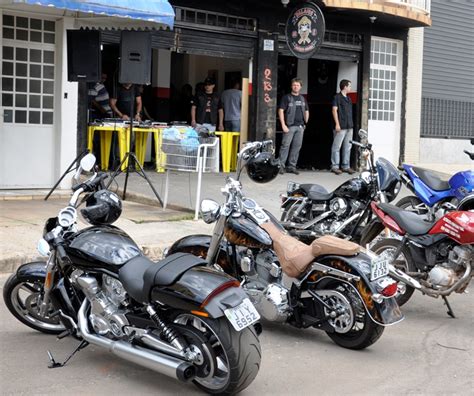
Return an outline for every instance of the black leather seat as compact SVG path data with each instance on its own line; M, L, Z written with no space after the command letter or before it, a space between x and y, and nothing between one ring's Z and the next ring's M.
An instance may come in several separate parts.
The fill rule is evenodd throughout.
M414 236L426 234L433 226L435 223L424 220L423 217L413 212L404 210L393 205L384 203L380 203L378 206L387 214L394 219L399 226L405 231L409 234Z
M308 198L315 201L323 201L331 199L333 197L333 193L328 192L324 187L317 184L303 184L299 186L307 195Z
M448 182L451 176L447 174L436 173L425 168L413 167L413 170L425 184L433 190L438 191L443 191L448 190L451 188Z
M204 260L188 253L175 253L156 263L152 261L144 256L139 256L132 259L119 269L119 278L128 294L134 299L139 302L145 303L149 302L150 295L151 291L154 286L167 286L175 283L183 273L196 266L207 264Z

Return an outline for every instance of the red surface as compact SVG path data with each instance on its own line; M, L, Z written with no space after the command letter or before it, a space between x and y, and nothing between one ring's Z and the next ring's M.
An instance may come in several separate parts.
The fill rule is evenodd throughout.
M352 92L347 95L351 100L353 104L356 104L358 99L358 95L357 92Z
M154 87L154 96L158 98L166 98L166 99L170 98L170 88L168 87Z
M461 244L474 244L474 213L465 211L455 211L448 213L439 220L436 223L428 233L432 235L437 234L444 234L448 236L452 239Z
M371 207L374 214L378 216L384 225L393 231L403 236L406 232L400 228L400 227L393 218L392 218L380 209L375 202L371 202Z

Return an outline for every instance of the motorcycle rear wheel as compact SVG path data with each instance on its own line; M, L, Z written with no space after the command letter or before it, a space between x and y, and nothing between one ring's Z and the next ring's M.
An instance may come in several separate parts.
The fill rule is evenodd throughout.
M402 209L416 213L422 215L426 215L429 211L427 207L420 199L415 196L408 196L399 200L396 204L396 206Z
M225 316L217 319L204 318L185 313L178 315L174 320L175 324L188 327L199 334L199 338L205 339L206 343L196 346L202 351L203 361L200 368L198 366L198 375L193 382L199 388L210 394L236 394L249 386L258 374L261 361L261 346L256 331L252 325L238 332L232 326Z
M384 239L376 243L371 249L375 253L378 255L385 256L393 261L394 266L405 273L410 272L416 272L417 270L409 251L406 246L403 246L398 257L394 260L393 256L400 245L400 241L396 239L392 239ZM413 287L406 285L406 290L404 294L397 294L395 297L399 306L404 305L411 297L415 290Z
M41 316L39 312L39 305L42 300L43 293L44 277L31 275L25 276L19 276L15 273L9 277L4 286L3 293L3 297L8 310L21 322L32 329L49 334L60 334L66 329L59 319L59 316L51 317L50 315L55 309L50 305L45 316Z
M350 306L346 307L351 313L353 320L349 322L351 326L350 330L345 332L326 332L329 337L338 345L348 349L359 350L364 349L375 343L379 339L383 333L384 327L376 323L374 323L368 314L360 297L353 289L343 283L333 283L331 287L325 286L324 289L332 289L344 295L346 301L348 301Z

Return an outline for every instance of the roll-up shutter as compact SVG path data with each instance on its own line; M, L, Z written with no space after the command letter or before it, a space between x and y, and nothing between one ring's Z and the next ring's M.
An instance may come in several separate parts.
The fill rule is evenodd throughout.
M198 55L204 55L216 57L247 59L254 56L254 52L256 47L256 40L255 38L223 33L199 31L195 30L182 28L177 31L177 52Z
M165 49L175 49L175 31L170 31L160 30L158 31L152 31L152 48ZM115 30L102 30L101 37L102 35L102 42L105 44L120 44L121 31Z
M312 58L317 59L329 60L334 61L359 61L361 53L360 51L335 48L321 47L314 55ZM289 50L286 42L279 41L279 54L286 56L294 56Z

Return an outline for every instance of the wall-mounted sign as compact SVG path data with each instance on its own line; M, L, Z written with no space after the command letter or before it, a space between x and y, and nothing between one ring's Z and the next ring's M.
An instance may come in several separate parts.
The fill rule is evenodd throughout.
M270 40L266 39L263 42L263 50L266 51L274 51L274 40Z
M291 12L287 21L286 28L286 38L288 46L292 54L297 57L303 59L308 59L317 51L323 42L325 30L325 21L322 12L318 6L313 3L308 2L300 5Z

